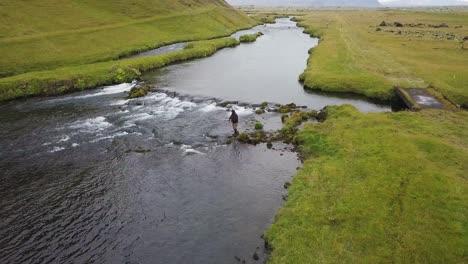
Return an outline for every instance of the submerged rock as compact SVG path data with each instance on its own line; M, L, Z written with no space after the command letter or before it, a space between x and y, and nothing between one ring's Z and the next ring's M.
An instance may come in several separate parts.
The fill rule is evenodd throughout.
M218 106L222 107L226 107L230 105L238 104L240 102L236 101L224 101L218 104Z
M145 149L141 147L138 147L134 149L130 149L126 150L126 153L132 153L130 152L139 153L147 153L151 152L151 149Z
M257 252L254 252L253 257L254 260L257 261L259 260L259 257Z
M324 108L318 113L316 117L319 122L322 122L326 120L328 116L328 112L326 107Z

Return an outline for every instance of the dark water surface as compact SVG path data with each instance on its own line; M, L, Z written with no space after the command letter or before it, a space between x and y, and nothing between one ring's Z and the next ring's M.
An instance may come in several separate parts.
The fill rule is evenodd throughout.
M188 94L175 96L154 92L142 99L126 100L127 93L135 84L122 84L54 98L36 98L0 104L0 263L238 263L235 256L249 263L256 263L251 257L256 250L264 260L262 234L270 225L277 210L282 204L283 184L291 179L300 163L288 145L276 144L271 151L264 146L246 146L235 142L231 145L224 144L232 132L227 121L229 114L226 107L220 107L206 96L250 102L272 101L276 102L291 101L316 107L323 101L340 103L348 100L305 94L297 83L297 75L303 70L308 50L315 40L304 37L297 28L286 29L280 25L289 22L281 20L279 25L266 27L264 35L257 43L224 50L213 57L172 66L146 78L167 80L165 87ZM257 116L251 106L231 105L240 113L240 130L251 129L256 119L264 122L268 130L277 129L281 124L279 116L273 113ZM272 82L262 71L257 74L264 79L252 79L257 66L271 61L267 58L299 48L301 56L284 56L274 75L288 74ZM384 110L388 108L357 100L349 100L363 110ZM249 80L238 86L228 83L240 77ZM254 51L263 45L266 50L257 56ZM277 34L289 36L288 40L279 38ZM263 97L267 86L270 93ZM233 64L235 60L243 63Z
M284 182L289 180L300 163L294 153L283 150L291 147L276 144L277 150L268 150L264 145L256 147L238 144L226 145L226 141L231 132L227 119L229 113L211 101L203 101L190 98L172 98L163 93L153 93L141 100L125 100L123 91L130 89L131 84L123 84L93 91L52 99L36 99L4 104L0 108L1 149L0 154L1 181L0 190L0 263L236 263L235 256L249 260L258 246L261 257L263 253L262 231L266 230L282 201ZM234 106L240 114L242 130L250 127L255 117L252 109ZM272 114L261 117L273 127L278 126L279 118Z

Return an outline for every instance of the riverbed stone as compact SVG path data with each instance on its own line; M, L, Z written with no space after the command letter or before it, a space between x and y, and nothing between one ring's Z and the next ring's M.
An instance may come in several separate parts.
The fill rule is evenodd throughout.
M259 257L257 252L254 252L253 257L254 260L257 261L259 260Z

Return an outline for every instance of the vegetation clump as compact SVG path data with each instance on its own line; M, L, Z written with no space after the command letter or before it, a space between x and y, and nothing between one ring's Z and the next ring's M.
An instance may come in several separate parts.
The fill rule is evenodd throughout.
M258 109L254 112L258 115L260 115L265 113L265 110L263 109Z
M255 129L258 130L263 130L264 126L261 122L256 122L255 125Z
M114 83L120 83L131 82L131 81L140 77L141 73L137 68L129 66L116 66L111 68L111 73ZM84 86L86 85L81 85Z
M254 127L256 131L251 133L243 132L237 136L237 140L242 143L251 144L255 145L261 143L267 143L267 147L269 148L273 147L272 142L277 141L282 141L286 143L295 143L295 138L297 134L298 130L298 126L304 122L312 118L316 118L318 114L317 111L306 112L298 110L296 110L289 115L285 114L282 115L283 127L279 131L267 133L268 132L263 131L264 125L260 122L255 123Z
M267 142L271 137L271 135L266 133L262 130L258 131L256 131L251 133L243 132L238 135L237 140L242 143L246 144L257 145L257 144Z
M249 134L247 132L243 132L241 133L237 136L237 140L242 143L248 143L250 139Z
M130 91L128 98L131 99L142 97L146 96L148 94L149 90L150 89L146 86L141 86L139 87L133 87Z
M268 106L268 102L264 102L259 106L261 107L254 112L259 115L266 113L266 109Z
M277 113L285 114L290 113L296 111L300 111L300 109L303 109L307 107L305 106L297 106L296 104L292 103L284 105L278 104L277 103L276 108L269 108L268 111L279 112ZM267 102L263 102L261 105L261 108L258 109L254 112L257 114L262 114L266 112L266 110L264 110L268 107L268 103Z
M276 111L283 114L289 113L297 110L304 107L297 106L296 104L292 103L284 105L278 105L278 109Z
M254 42L256 41L258 37L262 36L263 34L262 32L258 32L254 34L250 34L242 35L239 39L239 41L242 43L249 43Z
M285 117L283 123L284 123L282 128L280 131L280 136L283 141L287 143L293 143L295 137L298 130L297 127L310 118L309 113L300 111L293 111L289 116Z

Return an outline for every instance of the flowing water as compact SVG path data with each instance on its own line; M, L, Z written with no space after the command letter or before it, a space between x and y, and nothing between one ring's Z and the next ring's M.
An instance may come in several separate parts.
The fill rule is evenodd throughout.
M347 95L345 96L329 95L307 92L297 80L306 67L308 50L318 44L318 38L311 38L307 35L302 33L303 29L299 28L289 18L277 19L277 24L262 25L249 30L238 32L232 36L237 38L243 34L250 34L261 31L265 35L258 38L256 42L221 51L209 58L170 66L149 73L144 77L150 82L154 82L160 88L181 93L209 97L222 98L228 100L254 103L269 102L285 104L292 102L318 110L328 105L351 104L364 112L379 111L390 111L390 106L371 103L359 97Z
M232 132L227 120L230 106L240 114L240 130L251 129L255 120L263 120L268 131L281 127L280 117L273 112L258 117L247 103L222 107L217 103L225 99L255 103L265 102L294 102L316 108L326 104L352 103L364 111L386 111L390 108L357 99L339 98L305 93L296 78L304 68L308 49L317 41L306 36L286 18L276 24L260 28L266 33L256 43L223 50L212 57L176 65L145 75L146 80L173 92L152 92L145 98L126 100L127 93L136 83L116 85L54 98L34 98L0 104L0 263L236 263L240 260L255 264L252 255L257 251L261 262L265 257L261 236L270 224L286 193L283 186L286 181L290 181L300 163L290 146L277 143L269 150L264 145L254 146L242 145L235 141L230 145L224 144ZM269 76L266 70L275 70Z

